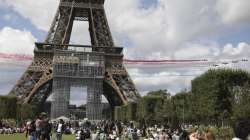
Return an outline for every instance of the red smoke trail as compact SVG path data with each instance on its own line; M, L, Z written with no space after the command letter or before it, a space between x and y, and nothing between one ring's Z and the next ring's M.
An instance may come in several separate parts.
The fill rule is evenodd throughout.
M29 61L33 59L33 56L29 55L16 54L12 54L0 53L0 58L5 59L13 60L20 61Z
M204 63L209 61L204 59L202 60L137 60L125 59L123 60L125 64L135 64L133 65L139 64L146 65L150 64L148 65L152 65L156 64L154 65L167 64L172 64L189 63L189 64L196 63ZM16 54L12 54L0 53L0 59L5 59L19 61L30 61L34 58L32 57L34 56L30 55Z

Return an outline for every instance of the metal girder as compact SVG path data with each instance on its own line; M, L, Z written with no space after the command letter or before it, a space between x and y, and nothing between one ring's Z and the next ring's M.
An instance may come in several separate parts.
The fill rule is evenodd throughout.
M93 9L103 9L103 5L97 4L92 4L80 2L79 3L73 2L75 3L69 2L61 2L60 5L60 7L69 7L73 6L75 8L79 8L88 9L92 8Z

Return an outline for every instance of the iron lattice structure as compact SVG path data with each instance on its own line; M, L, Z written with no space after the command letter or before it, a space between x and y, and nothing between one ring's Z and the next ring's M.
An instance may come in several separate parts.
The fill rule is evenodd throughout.
M102 119L102 108L101 99L103 91L103 82L105 70L104 53L90 52L86 52L85 47L81 51L61 50L56 50L54 54L53 65L53 95L51 117L56 118L62 116L68 116L69 111L68 109L70 94L70 87L80 87L87 86L87 108L86 115L89 119L94 120L98 120Z
M31 64L11 91L10 93L15 95L20 98L20 103L28 103L38 105L42 105L50 95L55 88L59 85L61 80L57 77L55 72L57 63L53 63L57 56L62 53L61 51L68 53L72 53L69 49L73 47L90 48L93 55L97 53L102 53L104 58L104 72L102 80L102 94L107 98L111 106L117 106L126 104L129 102L135 102L140 96L123 64L123 48L115 46L113 40L107 20L104 8L104 0L61 0L59 6L44 43L36 43L34 53L34 58ZM69 45L73 24L75 20L86 21L89 23L89 30L91 41L91 46L77 45ZM69 78L72 83L74 83L80 79L86 79L84 78ZM93 83L99 87L101 86L96 78ZM86 54L83 50L79 59ZM96 90L93 85L88 85L94 87L87 89ZM66 92L69 89L65 89ZM88 91L91 92L95 92L95 91Z

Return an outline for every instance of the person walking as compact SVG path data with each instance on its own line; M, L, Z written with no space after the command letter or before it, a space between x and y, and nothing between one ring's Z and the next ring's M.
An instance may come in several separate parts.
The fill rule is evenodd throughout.
M64 121L61 119L60 119L58 124L56 128L56 134L57 132L56 136L56 140L62 140L62 135L64 131L65 126L64 125Z

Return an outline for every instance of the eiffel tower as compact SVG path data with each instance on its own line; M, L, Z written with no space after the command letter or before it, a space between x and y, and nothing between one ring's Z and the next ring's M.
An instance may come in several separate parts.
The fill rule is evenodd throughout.
M52 93L55 87L55 59L62 58L57 54L61 54L64 51L69 51L69 48L76 47L87 48L91 48L93 53L102 53L104 58L104 70L100 73L103 77L102 82L102 93L106 98L111 106L116 106L125 105L129 102L136 102L140 97L140 96L123 64L123 48L115 46L107 20L104 8L104 4L105 0L60 0L59 6L52 23L47 36L43 43L35 43L34 58L31 64L18 81L9 94L17 96L19 100L19 103L23 104L27 103L33 105L42 106L47 99ZM91 46L83 45L74 45L70 44L70 39L74 21L87 21L89 24L89 31L91 42ZM72 60L70 55L66 60ZM95 58L95 55L91 56ZM60 60L56 62L62 61Z

